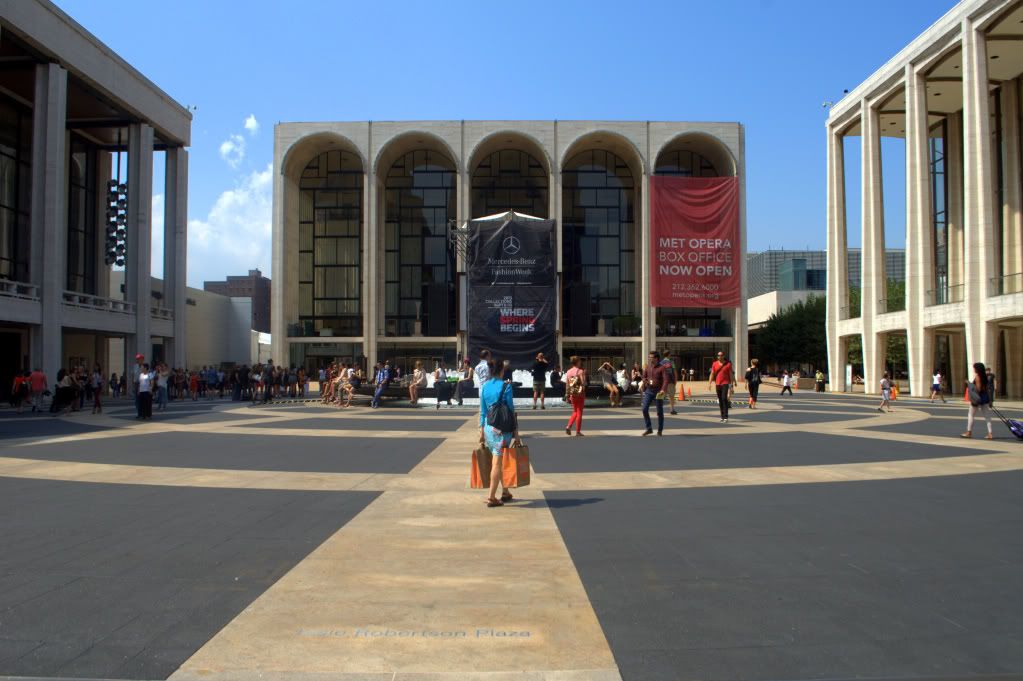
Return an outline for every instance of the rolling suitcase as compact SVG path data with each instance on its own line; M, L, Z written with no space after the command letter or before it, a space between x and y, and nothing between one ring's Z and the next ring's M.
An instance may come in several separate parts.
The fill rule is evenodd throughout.
M992 405L992 409L995 413L1009 429L1012 434L1019 440L1023 440L1023 422L1016 420L1007 418Z

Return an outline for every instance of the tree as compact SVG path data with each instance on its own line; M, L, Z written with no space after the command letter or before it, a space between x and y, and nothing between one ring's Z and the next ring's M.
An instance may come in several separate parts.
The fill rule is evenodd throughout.
M818 296L812 296L770 316L760 335L759 343L764 360L780 364L807 363L816 368L826 369L827 362L826 337L826 298Z

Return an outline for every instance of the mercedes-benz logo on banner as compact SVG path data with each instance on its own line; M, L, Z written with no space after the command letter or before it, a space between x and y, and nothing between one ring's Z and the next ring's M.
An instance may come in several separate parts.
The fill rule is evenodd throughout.
M504 252L510 255L515 255L519 253L521 249L521 244L519 239L514 236L508 236L503 239L502 246Z

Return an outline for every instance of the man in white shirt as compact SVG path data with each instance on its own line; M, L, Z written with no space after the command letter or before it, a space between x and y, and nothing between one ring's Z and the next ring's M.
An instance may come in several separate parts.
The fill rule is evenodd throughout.
M480 388L490 379L490 373L488 363L490 356L490 352L485 349L480 352L480 361L474 369L474 372Z
M942 382L942 376L939 370L936 368L932 378L932 391L930 397L930 401L933 403L936 397L940 397L943 403L947 401L944 398L941 384Z

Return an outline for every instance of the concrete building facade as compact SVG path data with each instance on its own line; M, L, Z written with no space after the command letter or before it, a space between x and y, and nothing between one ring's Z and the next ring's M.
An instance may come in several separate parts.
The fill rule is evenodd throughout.
M793 291L804 290L825 292L827 287L827 250L768 250L747 254L747 261L750 299L774 291ZM885 249L885 274L887 278L900 282L905 282L905 249L890 249ZM847 268L848 286L859 289L861 280L861 251L857 248L849 248L847 256Z
M191 114L50 2L43 0L0 0L0 215L0 391L7 391L13 371L39 367L53 380L59 368L77 360L105 357L108 338L123 338L127 353L152 356L154 336L160 338L170 360L184 364L184 322L187 222L187 172ZM164 253L164 272L168 285L161 298L152 297L150 281L153 164L155 151L163 151L166 161ZM109 290L109 270L122 263L126 274L125 292Z
M1023 173L1021 169L1021 74L1023 70L1023 4L1017 0L963 0L832 108L826 124L827 144L828 292L828 346L831 390L845 391L850 339L861 338L865 391L876 394L885 363L886 340L890 334L905 334L911 392L927 396L933 369L941 369L957 392L972 373L969 366L978 361L994 367L1002 396L1023 397ZM905 310L891 311L885 286L881 137L899 137L905 140L906 244ZM845 157L848 138L859 138L862 180L862 284L858 307L848 285Z
M271 283L270 279L264 276L259 269L249 270L247 275L229 276L223 281L204 281L203 290L234 298L249 298L252 302L252 311L251 328L263 333L270 334L270 317Z
M649 305L649 249L648 180L652 174L739 177L742 245L745 253L744 140L742 125L729 123L558 121L410 121L384 122L284 123L275 127L272 310L273 357L276 362L314 367L336 357L359 362L388 358L403 364L419 359L452 361L465 352L464 263L446 239L448 225L509 210L556 220L559 276L558 347L562 354L629 362L640 361L649 348L673 348L699 367L722 348L745 361L746 309L658 309Z

